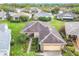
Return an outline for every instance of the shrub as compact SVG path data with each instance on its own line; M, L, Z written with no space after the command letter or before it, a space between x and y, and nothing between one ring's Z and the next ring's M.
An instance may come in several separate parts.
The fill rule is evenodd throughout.
M79 56L79 52L75 52L73 53L77 56Z
M8 18L8 21L17 23L20 22L19 18L12 19L14 18L12 16L8 16L7 20Z
M73 12L77 14L79 14L79 7L75 7L71 9L72 11Z
M14 39L12 39L11 42L11 46L13 46L15 42L14 43Z
M59 7L56 7L52 9L51 12L53 14L57 14L60 9Z
M20 43L26 43L26 39L27 40L30 38L28 36L24 34L20 34L17 38L17 42Z
M10 22L17 23L21 22L20 21L19 19L14 19L16 20L11 19L13 20L10 20Z
M75 50L74 45L72 48L71 46L67 46L68 49L72 52L76 51Z
M38 20L42 21L46 21L46 22L51 20L51 17L39 17Z
M19 17L20 21L24 22L28 20L30 18L27 16L21 16Z
M13 19L12 16L8 16L7 19L7 20L11 21Z

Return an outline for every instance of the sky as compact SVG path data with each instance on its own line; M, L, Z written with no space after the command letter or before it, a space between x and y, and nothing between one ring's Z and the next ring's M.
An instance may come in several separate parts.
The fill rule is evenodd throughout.
M79 0L0 0L0 3L79 3Z

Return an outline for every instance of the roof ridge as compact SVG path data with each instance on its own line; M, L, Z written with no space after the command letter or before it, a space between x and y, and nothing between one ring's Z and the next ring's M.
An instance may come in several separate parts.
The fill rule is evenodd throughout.
M27 29L31 27L35 24L36 24L36 22L32 22L34 23L29 26L28 25ZM24 29L25 31L26 29L26 28Z
M53 34L51 30L50 32L47 36L46 35L44 39L40 41L40 45L49 35L53 35L60 40L64 42L63 43L67 44L66 43L62 38L60 38L54 34Z
M52 35L53 35L57 38L65 43L66 43L63 39L59 37L52 33Z
M22 31L26 31L24 30L28 29L37 23L37 22L43 26L45 27L47 26L43 25L40 21L34 21L34 23L30 25Z

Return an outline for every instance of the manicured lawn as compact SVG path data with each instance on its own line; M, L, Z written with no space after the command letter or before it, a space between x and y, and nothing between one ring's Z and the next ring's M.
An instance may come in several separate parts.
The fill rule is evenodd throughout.
M18 38L19 40L18 36L19 36L22 29L30 22L32 21L18 23L12 23L8 21L0 21L0 25L2 23L3 24L7 24L9 28L10 29L11 29L12 34L11 32L12 38L11 40L14 40L14 45L12 45L10 50L11 50L10 56L11 55L17 56L20 55L22 56L23 54L24 56L27 55L34 55L35 53L34 52L30 52L29 54L26 53L28 45L28 39L26 44L22 44L18 43Z
M50 23L51 27L54 26L55 26L55 27L58 31L63 25L64 27L64 22L59 20L57 20L54 18Z

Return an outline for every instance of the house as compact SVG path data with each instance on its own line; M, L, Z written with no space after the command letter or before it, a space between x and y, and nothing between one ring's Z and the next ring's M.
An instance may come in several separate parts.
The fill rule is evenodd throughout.
M25 10L25 8L16 8L15 11L19 13L20 12L26 11Z
M76 44L76 45L79 50L79 38L78 40L79 36L79 22L66 22L65 25L65 30L67 38L71 38Z
M38 19L40 17L48 17L52 18L52 14L51 13L43 12L38 12L40 13L36 13L34 16L35 19Z
M14 20L17 19L19 19L20 16L29 16L27 17L31 18L31 14L30 14L23 12L13 13L15 12L9 12L10 16L12 16Z
M40 50L45 54L43 55L61 55L61 51L64 47L66 44L66 43L60 35L56 30L54 27L52 29L42 24L41 22L37 21L35 22L34 22L26 26L22 31L22 33L24 33L28 35L33 35L33 36L38 38L38 42L40 46Z
M2 11L0 11L0 20L5 20L6 18L6 12Z
M71 12L64 12L60 11L57 15L56 17L57 19L66 20L73 20L75 18L75 14Z
M28 12L33 14L41 12L41 9L40 9L36 7L32 7L28 10L30 11Z
M10 52L10 47L11 35L11 31L12 30L8 29L8 26L4 24L0 24L0 56L9 56Z

